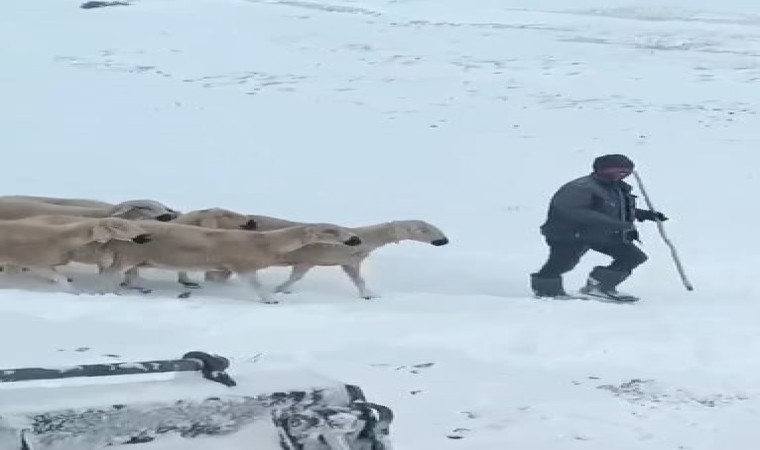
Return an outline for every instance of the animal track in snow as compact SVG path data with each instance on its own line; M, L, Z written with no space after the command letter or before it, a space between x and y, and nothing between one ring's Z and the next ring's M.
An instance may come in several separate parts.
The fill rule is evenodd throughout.
M183 79L182 81L188 83L200 83L202 87L207 88L236 85L253 85L253 90L245 93L250 94L255 94L268 87L277 87L281 90L295 90L292 88L307 77L291 74L279 75L263 72L251 71L253 72L243 72L219 75L205 76L204 77Z

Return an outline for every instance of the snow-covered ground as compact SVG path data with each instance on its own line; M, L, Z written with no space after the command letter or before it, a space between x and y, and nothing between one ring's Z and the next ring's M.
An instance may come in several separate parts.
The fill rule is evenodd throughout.
M94 296L51 293L48 287L3 279L0 295L0 368L175 357L196 348L231 356L239 370L266 363L300 366L363 387L371 400L391 406L397 414L392 436L399 450L547 449L751 450L758 440L760 341L756 192L759 170L760 3L755 0L696 1L350 0L142 0L131 5L85 10L74 0L39 0L0 3L0 148L4 149L0 192L105 199L155 198L183 211L213 206L296 219L358 225L405 218L424 218L445 230L453 243L441 248L412 243L386 247L374 254L365 268L370 286L384 296L374 301L360 300L339 268L316 269L279 305L261 305L240 285L195 292L190 299L178 299L171 272L145 271L156 291L152 295ZM665 224L697 290L686 293L653 224L641 226L649 261L623 287L644 298L638 305L536 301L529 297L528 274L543 263L546 250L538 232L550 194L563 182L588 172L594 156L622 152L634 158L656 206L673 219ZM568 288L577 287L601 257L589 256L567 279ZM268 286L280 282L288 271L274 268L263 273Z

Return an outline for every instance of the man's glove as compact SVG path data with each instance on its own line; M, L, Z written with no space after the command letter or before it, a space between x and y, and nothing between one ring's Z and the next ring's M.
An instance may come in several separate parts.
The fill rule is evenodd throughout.
M635 219L640 222L647 221L658 221L663 222L669 220L666 216L660 212L640 209L635 210Z

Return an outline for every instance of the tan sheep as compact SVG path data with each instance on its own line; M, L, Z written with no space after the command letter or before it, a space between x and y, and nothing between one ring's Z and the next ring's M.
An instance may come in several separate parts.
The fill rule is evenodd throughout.
M308 223L304 222L298 222L274 217L263 215L255 215L249 214L248 217L256 222L258 231L269 231L284 228L286 227L304 225Z
M55 283L68 292L75 292L69 279L56 271L56 267L68 264L71 260L71 253L91 243L102 244L111 241L128 241L137 245L142 245L150 240L149 233L135 222L117 218L102 218L100 219L81 219L73 223L56 225L21 221L10 221L0 220L0 264L27 267L32 273Z
M257 222L249 216L229 210L221 208L211 208L192 211L179 215L172 223L200 226L206 228L231 229L258 230Z
M177 219L167 223L187 225L210 228L229 229L252 230L256 228L256 223L247 216L230 210L219 208L202 209L181 214ZM95 243L90 243L73 251L71 255L71 262L97 265L99 272L103 273L106 267L113 263L113 254L101 244ZM56 225L76 223L86 219L81 217L71 216L53 215L51 216L37 216L16 220L16 222ZM190 280L185 272L178 272L178 282L188 287L199 287L199 285ZM142 220L138 223L150 233L152 225L165 223L151 220ZM139 268L132 268L128 275L134 279L139 276Z
M307 272L316 266L340 266L355 286L361 298L370 299L379 296L366 287L366 282L361 273L361 265L371 252L387 244L408 240L423 242L436 246L448 245L449 240L441 230L430 223L420 220L401 220L360 227L347 228L356 233L362 241L361 246L349 247L324 244L313 244L283 255L277 265L293 267L288 280L277 287L274 292L290 293L293 285L304 277ZM266 216L248 215L256 220L259 230L266 230L284 223L292 224L297 222L285 221ZM223 281L232 274L228 271L208 271L206 275L206 281Z
M39 196L17 195L13 195L11 196L0 196L0 200L5 199L12 199L34 201L65 206L75 206L101 208L109 208L115 206L114 204L97 200L72 198L63 198Z
M15 195L17 196L0 196L0 220L15 220L41 216L67 216L87 218L116 217L135 220L144 219L153 219L161 221L168 221L176 218L180 213L158 202L151 200L132 200L113 205L95 200L77 199L65 199L49 197L25 196ZM0 266L0 271L10 274L20 273L23 268L10 265Z
M228 229L257 230L257 224L254 220L245 215L230 210L219 208L206 209L187 212L182 214L170 223L179 224L192 225L206 228L223 229ZM199 284L191 280L186 271L180 271L178 274L177 282L188 288L200 288ZM136 267L128 270L127 277L133 280L139 278L139 268Z
M0 202L0 220L13 220L42 215L59 215L95 218L112 217L117 217L125 219L153 219L161 221L168 221L176 218L180 214L158 202L151 200L130 200L108 207L61 205L34 200L17 198L1 197Z
M111 242L105 245L114 255L113 264L104 271L108 274L121 274L134 267L151 267L175 270L227 270L248 281L261 300L266 303L276 303L270 293L264 290L258 278L257 271L278 263L281 256L307 245L318 243L327 243L350 247L359 245L363 242L354 232L333 224L311 224L264 232L254 231L209 229L185 225L166 223L152 223L148 228L151 234L151 241L143 246L119 242ZM135 287L128 277L125 281L128 287Z

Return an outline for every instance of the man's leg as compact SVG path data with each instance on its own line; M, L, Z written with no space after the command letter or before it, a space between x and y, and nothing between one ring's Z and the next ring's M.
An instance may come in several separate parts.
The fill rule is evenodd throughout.
M537 297L555 297L567 295L563 288L562 279L562 275L573 269L579 262L582 256L588 251L588 247L577 242L567 241L563 241L557 242L547 241L549 248L549 256L547 261L539 271L531 274L531 287Z
M590 293L597 292L605 296L625 301L625 300L632 301L637 298L617 293L617 286L627 279L631 274L633 270L645 262L648 258L644 252L632 243L622 243L618 245L602 246L593 246L592 249L609 256L613 258L612 262L607 266L597 266L591 271L587 285L583 290L586 293Z

